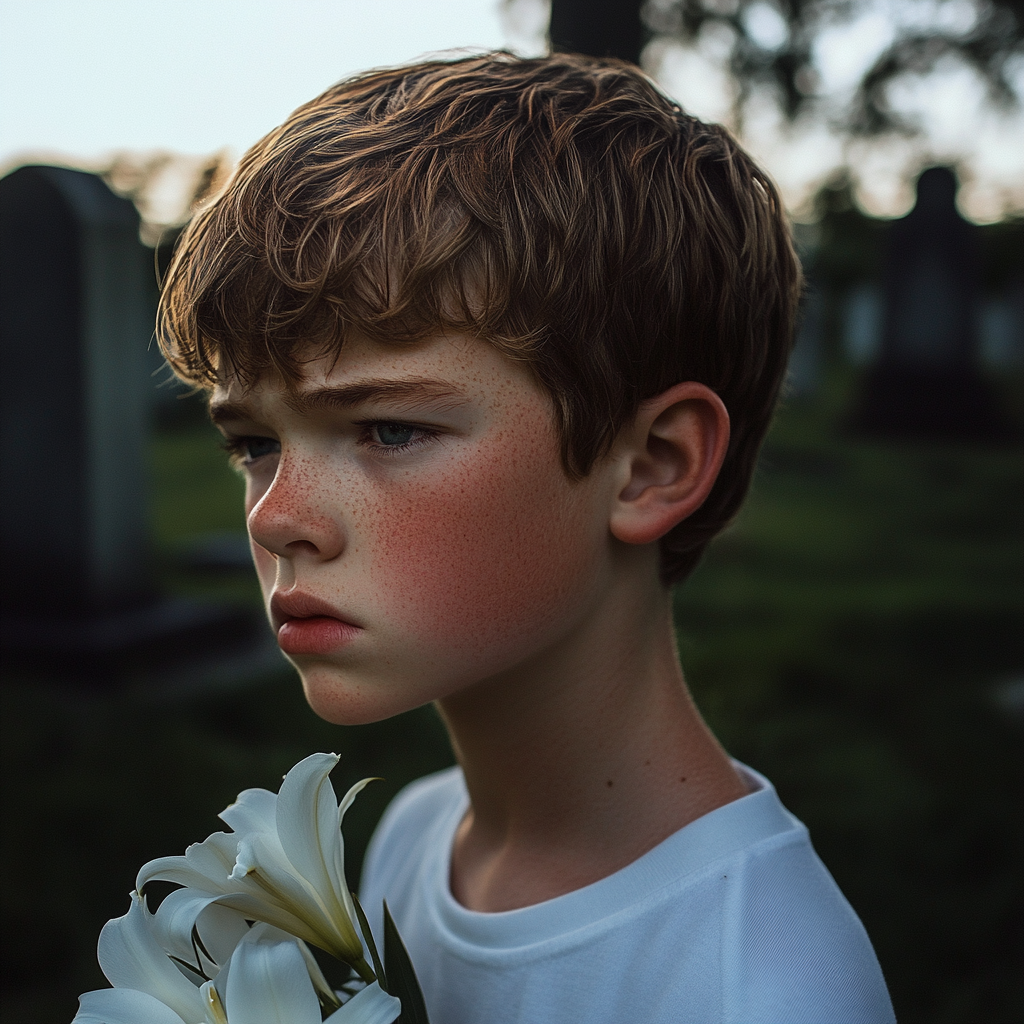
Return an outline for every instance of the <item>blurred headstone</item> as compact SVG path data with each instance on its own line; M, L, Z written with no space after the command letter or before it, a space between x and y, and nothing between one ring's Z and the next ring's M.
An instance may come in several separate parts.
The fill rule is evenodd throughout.
M794 347L790 356L787 372L787 391L793 398L801 398L811 395L818 387L821 376L825 326L826 302L822 289L810 279L801 306L801 314Z
M977 318L980 266L977 228L962 217L955 206L957 179L948 167L927 168L918 179L916 205L910 213L890 226L883 284L882 336L878 360L867 374L851 426L869 434L957 439L997 439L1008 433L993 391L978 369Z
M235 613L158 598L151 574L147 508L147 449L152 388L146 351L153 331L152 252L139 243L139 218L132 203L114 195L98 176L65 168L26 165L0 180L0 362L5 473L0 499L0 539L4 569L0 592L0 635L5 659L88 674L112 671L132 657L154 657L186 640L214 639Z
M6 439L6 484L3 490L4 601L26 614L54 609L55 604L70 610L108 610L132 605L147 593L146 477L147 403L146 349L153 323L146 272L146 251L138 240L138 218L131 203L115 197L96 175L61 168L23 167L0 181L0 319L3 361L3 428Z
M878 357L881 341L882 304L878 286L866 281L852 288L846 298L843 313L843 348L848 359L855 365L867 365Z
M1024 365L1024 278L1019 278L1006 289L1004 294L988 298L982 305L979 328L982 362L996 370L1020 370Z

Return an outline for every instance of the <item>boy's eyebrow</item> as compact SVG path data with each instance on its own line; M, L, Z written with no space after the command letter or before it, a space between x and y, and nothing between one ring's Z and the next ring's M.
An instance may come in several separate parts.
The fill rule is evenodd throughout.
M427 378L408 378L400 380L387 380L369 379L341 385L318 388L294 394L285 399L288 405L296 411L302 413L326 409L349 408L371 401L384 400L398 404L416 404L424 402L443 402L446 409L467 401L467 395L450 383Z
M442 403L442 409L450 409L468 400L468 396L451 383L427 378L413 378L400 380L369 379L336 386L328 386L290 394L284 400L289 407L300 414L327 409L350 408L373 400L385 400L398 404L416 404L424 402ZM256 412L245 402L212 399L208 412L213 423L256 418Z

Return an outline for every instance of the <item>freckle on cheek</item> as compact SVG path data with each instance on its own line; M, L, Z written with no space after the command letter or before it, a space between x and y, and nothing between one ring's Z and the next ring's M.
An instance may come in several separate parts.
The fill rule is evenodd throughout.
M434 644L452 644L467 654L517 639L517 634L536 628L575 583L573 539L559 520L556 499L565 497L544 473L531 473L536 458L527 452L502 460L493 452L491 458L430 487L403 490L376 514L376 535L380 540L374 560L376 579L389 593L389 603L407 626Z

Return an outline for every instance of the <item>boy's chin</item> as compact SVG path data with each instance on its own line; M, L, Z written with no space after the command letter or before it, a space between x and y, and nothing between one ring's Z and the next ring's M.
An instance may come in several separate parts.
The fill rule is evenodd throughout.
M402 694L395 692L383 692L377 687L361 683L330 669L316 668L300 669L299 673L307 703L320 718L334 725L363 725L385 720L412 709L430 701L417 698L402 700Z

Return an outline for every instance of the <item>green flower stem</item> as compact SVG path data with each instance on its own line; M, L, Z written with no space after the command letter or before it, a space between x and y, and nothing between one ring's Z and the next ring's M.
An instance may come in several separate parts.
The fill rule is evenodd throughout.
M377 978L373 970L366 961L364 957L360 956L358 960L350 961L350 965L367 984L374 982Z

